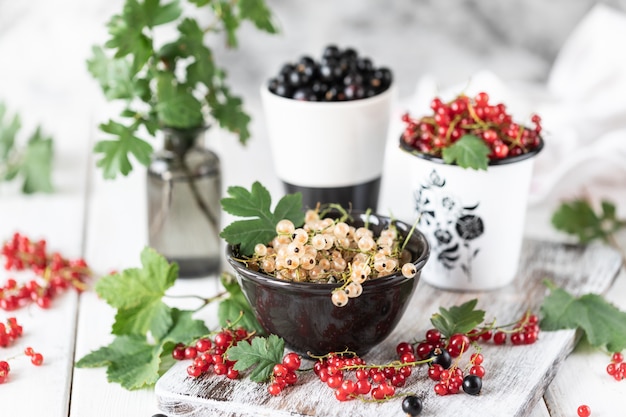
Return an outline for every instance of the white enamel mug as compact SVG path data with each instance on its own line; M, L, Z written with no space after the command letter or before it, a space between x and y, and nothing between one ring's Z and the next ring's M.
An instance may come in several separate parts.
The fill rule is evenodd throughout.
M276 174L284 184L287 192L302 191L305 206L314 207L317 202L349 204L356 209L365 210L369 208L375 211L377 205L386 144L390 122L392 102L395 97L394 85L376 96L357 100L336 102L307 102L281 97L270 92L264 84L260 90L263 107Z
M538 148L522 155L490 163L487 170L464 169L456 165L445 164L442 159L413 153L410 169L411 186L418 228L426 235L431 247L431 256L423 271L421 279L438 288L468 291L494 290L510 284L514 279L518 270L529 190L535 156L539 153L543 145L542 141ZM401 148L410 151L401 139Z

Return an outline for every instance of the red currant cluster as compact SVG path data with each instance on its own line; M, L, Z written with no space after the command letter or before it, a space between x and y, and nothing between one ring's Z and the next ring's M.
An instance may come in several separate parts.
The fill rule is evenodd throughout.
M468 352L472 346L476 347L479 341L486 342L493 340L493 344L500 345L505 344L509 340L513 345L531 344L537 341L539 333L538 316L527 312L517 322L497 328L492 324L484 327L474 329L466 334L456 333L445 339L439 330L433 328L426 331L424 339L413 344L406 342L402 342L397 345L396 349L400 362L408 365L429 362L428 377L437 382L434 388L435 392L440 395L454 394L462 391L474 395L478 394L482 387L482 379L486 373L482 364L484 360L483 355L478 351L472 353L467 364L464 368L458 367L461 356ZM458 359L453 363L454 357Z
M483 140L491 148L490 160L502 159L511 156L518 156L538 147L541 141L540 134L542 129L540 116L532 115L533 128L526 127L513 121L504 104L491 104L487 93L481 92L472 99L463 94L446 103L442 102L440 98L434 98L431 103L431 108L435 114L416 119L412 118L409 114L404 114L402 120L406 125L402 138L410 146L420 152L440 157L443 149L451 145L465 135L473 135Z
M291 352L284 355L281 363L273 365L272 381L268 388L269 393L274 396L279 395L284 389L286 386L293 385L297 382L297 376L296 371L299 370L301 363L301 358L296 352Z
M626 362L624 362L624 355L620 352L616 352L612 354L611 361L607 366L606 370L609 375L613 377L617 381L623 381L626 377Z
M475 341L479 340L488 341L493 338L493 344L500 345L506 344L508 339L514 345L532 344L536 342L539 336L540 329L539 324L539 318L535 315L528 312L517 322L513 325L511 330L506 330L505 327L512 327L509 325L501 328L493 330L489 328L475 329L468 333L471 340Z
M4 285L0 287L0 309L11 311L33 302L43 308L49 308L54 297L69 288L73 288L78 291L86 289L85 280L92 275L84 259L70 260L66 259L58 253L46 254L46 240L33 241L16 232L11 239L3 244L0 252L5 258L4 266L6 270L15 270L20 271L28 269L32 270L39 278L30 280L23 284L19 284L14 278L9 278Z
M195 378L212 371L217 375L224 375L230 379L235 379L239 377L239 372L233 368L235 362L227 358L226 352L230 346L234 346L239 342L244 341L248 341L252 335L242 328L236 329L224 329L217 333L212 340L208 337L200 338L192 345L178 344L172 352L172 357L176 360L193 360L192 364L187 367L187 371L188 375Z
M34 366L42 366L44 358L42 354L37 352L31 347L26 347L23 354L29 357L31 362ZM8 380L9 374L11 370L8 360L0 360L0 384L4 383Z
M415 351L413 345L407 342L402 342L397 345L396 350L401 363L422 363L415 360L418 359L429 362L428 377L437 382L433 390L439 395L457 394L462 390L470 395L477 395L482 387L482 379L486 373L482 364L484 359L482 354L478 352L472 353L465 369L459 366L459 359L453 363L453 358L459 358L472 347L471 339L466 335L460 333L454 334L446 341L437 329L429 329L426 333L426 339L418 343Z
M13 341L22 336L23 330L22 326L18 323L15 317L11 317L7 319L7 324L0 322L0 347L8 347Z
M322 358L315 363L314 368L315 373L321 381L334 390L336 399L340 401L347 401L358 398L365 399L369 398L379 401L395 397L396 389L405 385L406 380L411 374L414 363L408 364L369 365L361 358L353 354L332 353Z

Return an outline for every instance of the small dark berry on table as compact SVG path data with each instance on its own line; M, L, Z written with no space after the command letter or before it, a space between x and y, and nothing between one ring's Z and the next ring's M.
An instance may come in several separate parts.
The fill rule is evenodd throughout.
M409 416L416 416L420 414L423 408L422 402L419 397L413 395L409 395L404 398L402 402L402 410Z
M447 350L442 348L434 348L430 353L428 357L433 359L431 364L437 364L441 365L445 369L449 369L452 363L452 359L451 356Z
M468 394L473 395L477 395L480 393L482 386L482 379L476 375L468 375L464 377L462 387L464 391Z

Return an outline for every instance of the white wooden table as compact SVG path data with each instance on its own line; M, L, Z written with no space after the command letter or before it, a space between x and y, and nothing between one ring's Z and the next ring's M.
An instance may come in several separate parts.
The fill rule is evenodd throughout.
M50 247L71 258L84 257L97 275L139 265L139 255L146 242L145 220L146 216L144 174L142 169L135 170L131 176L111 182L102 180L100 172L93 169L90 141L96 133L89 120L83 120L58 137L57 144L55 180L58 192L48 195L27 197L19 194L11 186L2 188L0 198L0 240L8 239L16 230L33 238L46 238ZM80 295L70 292L55 300L50 310L42 310L35 306L19 310L14 314L24 327L24 337L8 349L0 348L0 359L19 353L28 345L45 354L45 364L37 369L23 358L12 361L12 372L8 382L0 386L0 416L98 417L117 416L149 417L159 412L153 390L143 390L130 392L106 380L105 369L76 369L73 365L78 358L110 341L110 326L113 321L113 311L90 290ZM579 348L566 361L532 416L575 416L578 405L585 403L591 406L593 417L620 416L626 389L626 382L617 383L604 372L609 359L605 354ZM263 137L253 142L248 149L242 149L227 137L216 148L221 155L224 167L224 185L249 185L258 178L276 195L282 191L274 175ZM541 207L532 207L528 214L527 236L543 238L558 237L548 226L549 211ZM217 290L217 281L214 276L195 280L179 280L173 289L173 293L209 295ZM607 297L626 310L626 278L623 271ZM394 204L395 189L384 179L381 209ZM215 309L207 308L201 314L211 327L215 324ZM0 277L3 283L8 274L2 270ZM0 320L9 315L0 310Z

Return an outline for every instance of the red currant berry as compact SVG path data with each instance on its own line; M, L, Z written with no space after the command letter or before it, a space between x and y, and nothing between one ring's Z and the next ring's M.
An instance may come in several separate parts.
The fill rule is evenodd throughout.
M614 363L619 363L623 362L624 358L622 353L620 352L616 352L614 353L613 354L611 360Z
M40 353L33 353L33 354L31 357L31 362L33 365L38 366L42 365L44 359L42 354Z
M274 383L273 383L268 386L268 391L270 395L275 396L279 395L282 391L283 388L278 384Z
M202 353L207 351L212 347L212 343L210 339L206 338L202 338L198 340L197 340L195 345L196 351Z
M283 357L283 361L282 362L285 367L289 370L294 371L300 368L301 364L301 358L298 354L294 352L289 353Z
M429 329L426 333L426 341L432 344L435 344L441 340L441 334L439 330L435 329Z
M591 414L591 410L589 406L585 405L580 405L577 410L577 413L579 417L589 417Z
M471 367L469 372L471 376L472 375L475 375L481 378L483 378L485 374L485 370L483 366L479 365L475 365Z

